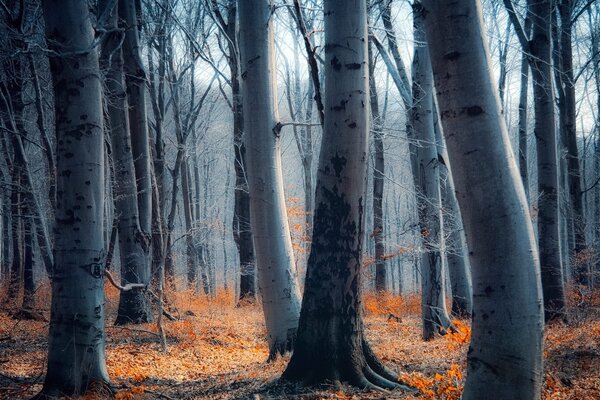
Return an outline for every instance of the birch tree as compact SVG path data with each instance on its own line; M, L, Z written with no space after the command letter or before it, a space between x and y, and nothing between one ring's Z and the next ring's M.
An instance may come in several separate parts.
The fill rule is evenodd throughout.
M468 354L467 379L463 395L465 400L486 398L503 399L540 399L542 380L542 343L543 315L538 254L526 199L504 121L500 111L500 103L491 74L489 52L484 38L481 6L478 1L466 0L451 3L426 0L423 4L426 16L425 23L441 120L468 242L473 282L473 310L472 337Z
M295 270L294 257L286 210L281 163L280 135L281 127L278 118L271 9L272 5L269 0L251 3L243 0L238 2L240 30L241 69L248 185L250 197L250 215L256 255L258 283L267 329L270 359L291 350L294 342L300 309L300 295Z
M54 88L57 147L57 200L55 218L55 265L52 283L51 319L49 333L47 371L41 396L77 395L85 392L93 385L109 385L105 359L104 308L104 252L103 229L104 183L103 122L101 95L101 80L94 36L88 4L77 0L60 1L48 0L43 2L43 8L47 39L51 50L50 64Z

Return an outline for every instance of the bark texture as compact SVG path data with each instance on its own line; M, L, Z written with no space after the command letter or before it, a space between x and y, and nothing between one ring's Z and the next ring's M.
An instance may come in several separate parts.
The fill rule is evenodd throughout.
M361 387L396 387L397 375L385 369L373 354L364 338L361 290L361 261L363 248L369 100L368 90L367 39L366 5L364 0L325 0L324 5L325 29L325 89L324 106L326 114L317 175L313 239L307 269L305 288L295 351L283 376L284 379L309 383L336 382L345 381Z
M423 8L419 2L414 2L413 9L415 48L413 63L413 104L411 117L416 146L417 170L412 172L415 176L417 203L423 249L421 266L423 339L429 340L434 337L436 330L442 333L452 325L447 311L445 295L445 276L443 272L443 262L441 250L443 246L443 240L439 165L434 126L433 80L431 66L423 24Z
M114 176L113 189L121 266L121 284L124 286L128 284L149 283L149 261L147 240L140 227L138 205L138 192L130 134L129 103L127 97L121 45L121 34L117 32L118 10L112 1L102 1L100 7L106 17L108 12L106 28L108 33L102 47L100 60L105 77L105 91L108 128L110 132ZM128 291L121 291L116 324L143 323L153 320L149 303L143 288L136 288Z
M52 53L50 60L54 89L57 144L57 201L55 219L55 265L52 283L52 299L48 351L47 373L40 397L81 394L93 385L107 385L109 381L105 360L104 307L104 250L103 231L104 183L103 124L100 72L88 4L77 0L58 1L46 0L43 4L46 34Z
M531 9L532 27L532 37L530 43L532 80L535 103L535 122L534 133L536 138L538 179L538 243L542 275L542 282L546 321L564 317L565 299L562 272L561 250L559 230L558 185L558 168L556 131L552 77L551 38L551 13L552 5L550 0L530 0L527 6Z
M467 379L463 395L465 400L486 398L503 399L540 399L542 380L542 345L543 315L538 254L525 196L500 108L499 99L490 73L491 69L487 42L483 35L481 4L474 0L462 0L454 2L442 2L428 0L422 2L426 12L425 22L441 119L468 243L473 281L473 309L472 338L468 355Z
M256 255L258 284L264 312L271 359L292 350L295 338L300 309L300 293L297 281L292 245L287 216L281 166L280 129L278 118L274 57L273 29L271 19L271 1L265 0L255 2L239 1L239 9L242 94L243 99L247 172L250 201L250 214Z

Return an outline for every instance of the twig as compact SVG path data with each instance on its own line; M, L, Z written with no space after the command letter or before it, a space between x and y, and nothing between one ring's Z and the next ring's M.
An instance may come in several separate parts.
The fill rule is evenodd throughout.
M109 326L106 328L118 329L131 331L136 332L145 333L149 334L160 337L159 333L154 332L147 330L139 328L132 328L121 326Z

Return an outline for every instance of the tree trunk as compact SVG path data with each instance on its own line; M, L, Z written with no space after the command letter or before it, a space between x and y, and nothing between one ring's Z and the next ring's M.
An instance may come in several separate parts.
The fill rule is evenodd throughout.
M560 121L561 125L560 129L564 132L566 143L562 143L567 149L568 190L570 199L574 234L574 256L586 249L587 245L585 234L585 223L581 182L581 172L579 154L577 143L576 120L576 106L575 85L573 67L572 28L573 0L561 0L558 7L561 23L559 32L560 48L560 64L557 76L561 77L562 86L559 91L559 97L562 104ZM575 278L579 284L589 284L589 271L587 271L587 263L575 263Z
M250 224L250 202L247 181L245 173L246 169L246 151L243 138L244 132L244 120L240 84L240 69L238 55L237 9L236 0L228 0L227 8L227 24L222 20L227 38L228 52L227 59L229 66L231 79L234 144L235 188L234 195L234 215L232 224L234 240L239 253L240 271L240 287L239 300L255 300L256 294L256 269L252 235ZM220 12L216 0L211 0L213 11L220 17Z
M434 109L436 144L437 142L440 173L440 183L442 187L442 203L445 209L444 226L450 232L446 234L449 240L444 245L452 293L452 314L464 318L469 318L472 313L472 296L473 292L471 274L471 268L468 257L468 252L461 214L456 196L454 182L443 136L437 111Z
M121 284L149 284L149 269L148 244L139 224L138 193L130 133L129 105L125 88L125 76L123 70L123 57L120 45L121 37L117 30L117 22L119 18L117 7L113 5L111 10L109 1L102 1L98 8L105 14L110 13L105 29L109 31L103 44L100 60L105 77L107 123L110 133L114 176L113 189L121 266ZM144 323L152 320L152 314L144 288L133 288L135 289L120 292L119 308L115 324L120 325L130 323Z
M534 130L537 146L538 189L539 196L538 205L538 242L542 275L542 283L544 294L545 316L547 321L563 317L565 304L560 248L558 200L558 170L554 102L552 79L551 37L550 33L551 11L551 0L528 0L532 18L532 38L530 43L531 65L535 102L535 126Z
M384 177L385 170L384 155L384 148L382 126L374 75L374 64L371 47L371 41L368 45L369 61L369 80L370 100L373 125L373 140L375 151L375 159L373 171L373 230L372 234L375 244L375 288L377 292L388 291L388 279L385 260L384 258L385 252L384 224L383 207Z
M528 161L528 100L529 78L529 59L524 49L521 58L520 74L521 73L519 102L518 109L518 114L519 166L519 170L525 191L527 200L529 197L529 184ZM530 11L528 7L524 27L525 34L529 37L531 29L531 20Z
M273 33L271 18L271 4L269 0L258 2L239 1L240 47L242 74L242 96L243 100L248 187L250 194L250 212L257 266L257 275L267 330L271 359L293 349L300 309L300 295L295 268L293 251L287 216L281 166L280 129L278 118L275 76Z
M422 310L423 340L431 340L437 331L442 333L452 325L447 311L445 295L445 278L442 255L443 239L440 184L439 179L439 165L434 126L433 80L430 60L423 25L422 7L418 1L413 9L415 45L413 63L413 103L411 119L416 144L417 170L412 172L416 177L416 186L417 204L423 249L421 266L422 286Z
M483 21L480 2L471 0L451 2L423 1L426 14L425 23L442 123L469 249L473 283L473 310L472 337L468 354L467 380L463 394L465 400L486 398L503 399L539 399L542 381L543 313L541 305L541 288L537 250L524 190L518 178L518 171L491 74L489 54L483 32Z
M44 0L43 5L46 33L51 52L50 62L54 88L56 132L57 136L57 204L55 218L55 266L52 284L52 300L49 336L47 373L40 397L84 394L91 386L110 384L105 361L104 306L104 252L103 229L104 183L103 122L100 76L97 53L94 49L94 33L87 3L73 0L63 1Z
M368 103L367 26L365 1L324 0L325 50L325 96L324 103L326 114L318 168L312 245L307 268L307 274L296 348L282 378L309 383L336 382L346 381L360 387L396 387L397 375L385 369L370 349L364 337L362 302L361 262L363 249L368 125Z

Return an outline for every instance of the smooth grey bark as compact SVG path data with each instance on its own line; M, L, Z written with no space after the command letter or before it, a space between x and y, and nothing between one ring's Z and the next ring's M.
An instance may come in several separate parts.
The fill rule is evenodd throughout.
M574 4L573 0L559 0L558 5L558 12L560 19L559 39L560 63L558 70L555 74L561 84L559 88L560 130L563 132L561 136L565 138L566 143L563 143L567 151L566 160L567 164L568 190L571 207L574 236L574 256L585 250L587 247L582 188L581 183L581 169L579 153L577 144L575 78L574 80L572 39L573 29L572 19ZM582 284L589 284L589 272L586 267L586 263L579 263L575 265L574 273L576 282Z
M524 187L527 199L529 199L529 183L528 160L528 102L529 80L529 60L524 48L521 57L521 62L520 71L521 75L518 111L518 135L519 145L518 149L519 159L519 170ZM528 7L524 25L524 32L527 38L529 38L531 29L531 20L530 11Z
M286 210L281 163L281 145L280 141L281 127L278 118L274 56L273 29L271 19L271 1L264 0L255 2L239 1L240 49L245 138L248 186L250 197L250 214L256 257L257 275L268 337L270 358L272 359L293 349L300 310L300 293L295 270L294 257Z
M138 9L140 2L128 0L118 0L118 13L121 23L119 27L125 31L122 45L127 96L129 105L130 132L138 194L139 223L145 246L146 257L149 257L149 249L152 214L151 198L152 192L150 162L151 157L149 143L147 111L146 72L141 57L141 47L139 39L140 28L138 18L142 11ZM146 275L145 284L149 279L149 267Z
M538 240L544 296L545 316L547 321L563 317L565 312L565 300L562 273L561 251L559 230L558 173L557 144L554 105L554 88L552 82L551 31L551 13L552 5L550 0L529 0L528 6L531 10L532 26L532 36L529 46L531 57L531 67L535 105L535 126L534 131L537 147L538 189L539 196L538 203Z
M369 41L368 48L369 76L370 104L373 124L372 128L373 136L374 154L373 183L373 228L372 235L375 245L375 288L377 292L387 291L389 285L388 272L386 268L385 255L384 223L383 206L384 180L385 169L384 148L382 124L378 101L378 97L376 89L376 82L374 76L374 68L375 68L371 45L372 41Z
M378 361L365 340L362 304L361 260L363 251L366 183L369 98L368 94L367 33L366 4L364 0L324 0L325 51L324 56L325 87L324 108L326 113L317 176L313 238L308 264L298 335L294 353L282 378L306 383L345 382L367 388L397 387L397 374L390 372Z
M117 29L117 23L119 16L115 2L105 0L98 5L106 21L107 33L102 44L100 62L105 75L107 126L110 133L113 169L113 195L115 206L115 216L118 235L119 252L121 264L121 284L149 284L149 264L147 240L140 226L138 203L138 189L136 178L130 131L129 103L127 97L121 44L122 36ZM148 299L143 288L134 289L120 292L119 307L115 324L144 323L152 320L152 315Z
M411 113L412 127L416 143L417 170L413 172L414 176L422 244L421 280L422 286L422 333L424 341L432 339L437 331L442 333L451 326L446 304L444 266L441 250L443 246L443 219L441 207L441 201L438 154L434 129L433 79L427 43L423 26L423 7L416 1L413 5L413 15L415 44L412 68L413 80L412 93L413 97Z
M444 2L425 0L423 5L427 13L425 23L441 120L455 183L456 193L462 214L472 267L473 291L473 310L472 337L468 354L467 380L463 394L465 400L486 398L503 399L539 399L543 376L543 315L538 253L525 195L504 121L500 111L500 102L490 73L491 65L486 41L483 35L483 20L480 2L471 0Z
M235 184L234 201L234 217L232 223L234 238L239 253L240 271L240 278L239 299L253 301L256 296L256 269L252 233L250 223L250 204L246 174L246 150L243 138L244 130L244 121L240 81L241 76L238 51L237 0L228 0L226 9L227 13L227 21L222 15L216 0L211 0L212 9L219 23L222 27L227 37L227 59L230 71L231 82L232 100L234 147Z
M75 0L58 1L44 0L43 5L46 34L51 51L50 63L54 90L57 143L57 201L55 217L55 267L53 272L51 318L49 332L47 372L40 397L82 394L93 385L109 385L105 359L104 308L104 246L103 233L104 181L103 120L101 94L101 81L97 53L94 46L94 33L87 3Z
M446 258L452 293L452 314L464 318L470 318L472 311L472 290L471 267L469 262L467 244L463 226L462 217L456 196L454 181L444 139L437 109L434 109L435 135L438 150L439 168L442 202L444 209L443 225L449 231L447 235L448 239L444 244Z

